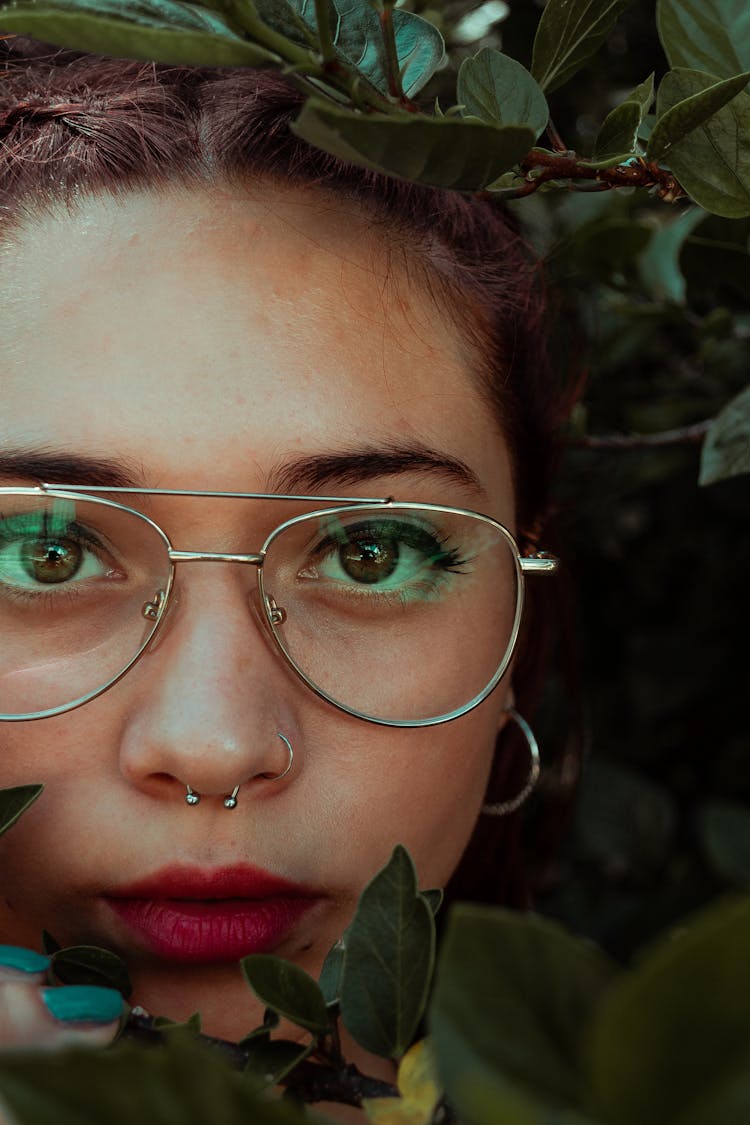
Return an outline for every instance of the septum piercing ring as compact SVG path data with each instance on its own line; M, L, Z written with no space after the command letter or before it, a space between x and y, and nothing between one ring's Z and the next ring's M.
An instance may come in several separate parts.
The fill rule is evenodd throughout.
M276 775L271 775L264 773L255 775L268 780L279 780L286 776L290 771L293 765L294 755L293 749L288 738L280 732L277 732L278 736L285 744L289 753L289 760L287 765L283 771ZM224 798L223 804L226 809L233 809L238 805L237 796L240 787L239 783L233 790L231 794ZM186 803L192 806L197 805L200 801L200 794L193 790L190 785L186 785L187 792L185 798Z

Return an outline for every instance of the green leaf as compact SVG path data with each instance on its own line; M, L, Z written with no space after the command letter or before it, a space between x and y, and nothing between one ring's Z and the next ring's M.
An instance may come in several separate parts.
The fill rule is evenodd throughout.
M597 136L594 149L594 160L601 160L620 155L625 158L635 152L637 147L637 136L642 120L642 110L636 102L628 101L613 109L605 120Z
M442 946L429 1015L430 1032L435 1047L438 1069L451 1105L471 1117L472 1090L499 1083L550 1110L579 1108L583 1095L579 1054L582 1035L602 990L609 982L614 970L603 954L587 942L576 940L551 921L504 910L461 904L453 909Z
M60 951L62 947L48 931L44 930L42 932L42 950L49 956Z
M654 94L654 75L652 74L645 82L638 86L626 100L610 112L599 131L594 148L594 159L600 160L619 155L627 156L638 151L638 135L644 118L652 105Z
M218 1052L176 1032L158 1048L121 1042L105 1051L75 1048L52 1052L4 1052L0 1057L0 1086L4 1103L17 1125L133 1125L136 1121L154 1125L205 1125L210 1121L228 1125L309 1125L310 1119L294 1106L261 1095L244 1074L232 1070Z
M184 1031L186 1030L192 1033L197 1034L201 1032L202 1020L200 1012L196 1011L183 1021L176 1021L166 1017L155 1017L153 1023L154 1028L165 1032Z
M669 164L676 177L692 199L708 211L727 218L741 218L750 215L750 94L741 92L684 140L673 142L668 151ZM718 84L714 77L689 70L674 70L666 77L659 90L660 114L665 116L669 109Z
M246 978L252 989L265 1005L295 1023L320 1035L327 1030L328 1022L325 999L316 981L297 965L272 955L256 954L245 957L240 963Z
M591 1029L589 1060L594 1111L612 1125L663 1125L684 1120L682 1115L705 1103L713 1093L746 1072L750 1053L750 974L747 967L750 944L750 897L715 905L682 926L678 932L660 941L634 972L623 975L604 998Z
M444 896L444 891L439 888L420 891L421 895L430 908L433 915L437 915L443 902Z
M515 165L529 152L534 142L533 130L520 126L498 127L469 119L431 118L404 113L364 115L334 106L314 96L308 100L291 128L296 134L313 145L352 163L420 183L466 191L481 190Z
M3 31L23 34L64 47L112 56L187 65L244 66L260 66L277 60L277 56L244 38L230 27L219 14L180 0L35 0L7 0L0 10L0 19Z
M388 92L388 73L382 31L377 13L367 0L333 0L336 16L334 43L343 56L349 61L375 86L383 93ZM426 84L442 61L445 51L444 39L436 27L416 14L396 8L392 14L399 66L402 73L402 87L407 96L413 96Z
M332 947L324 960L319 979L319 985L327 1004L333 1003L340 999L345 953L345 947L343 939Z
M750 8L745 0L657 0L657 23L661 41L671 66L689 68L728 78L750 69Z
M706 803L699 812L698 821L699 836L707 859L716 874L727 883L750 888L750 811L746 806L729 802L712 801Z
M543 89L552 91L565 83L597 52L619 17L634 0L548 0L540 21L534 42L531 72Z
M244 1072L253 1076L264 1086L276 1085L286 1076L315 1049L315 1043L303 1044L287 1040L274 1040L260 1038L244 1043L248 1048L248 1061Z
M457 100L464 106L463 113L500 125L527 125L537 137L545 130L549 117L549 109L543 92L526 68L502 52L485 47L472 57L464 59L459 69L457 84Z
M435 955L435 925L431 910L418 891L414 865L406 849L399 845L393 851L390 861L368 884L362 892L354 918L348 929L341 994L341 1015L347 1029L361 1046L378 1056L398 1058L404 1054L411 1043L425 1008Z
M659 226L640 258L640 271L645 286L655 299L672 301L679 304L685 304L687 284L680 268L680 255L687 238L706 217L702 209L692 206L672 221Z
M712 422L702 448L699 481L702 486L715 483L728 478L750 472L750 385L726 405Z
M40 784L31 784L0 790L0 835L7 831L37 799L43 791L44 786Z
M667 74L660 85L657 103L657 120L649 141L647 152L648 159L658 161L666 155L669 160L669 150L675 143L681 141L705 123L742 92L750 80L750 73L745 73L724 81L716 81L681 100L680 93L689 74L705 79L710 77L694 71L674 70Z
M52 969L58 980L65 984L87 984L117 989L126 998L132 994L132 987L126 965L120 957L107 950L91 946L76 946L62 949L52 955Z

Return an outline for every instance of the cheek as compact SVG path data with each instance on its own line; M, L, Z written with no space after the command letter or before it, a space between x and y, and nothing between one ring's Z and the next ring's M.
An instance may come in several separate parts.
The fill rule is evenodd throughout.
M419 730L406 730L378 732L332 763L328 789L330 817L338 822L343 841L347 839L363 863L363 882L385 864L397 842L406 846L416 863L420 887L445 886L464 852L479 816L492 763L504 694L499 688L485 703L468 715L445 725Z

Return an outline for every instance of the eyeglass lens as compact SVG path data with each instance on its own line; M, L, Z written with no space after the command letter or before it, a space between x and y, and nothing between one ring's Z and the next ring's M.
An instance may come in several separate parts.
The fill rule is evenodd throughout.
M272 628L285 655L307 682L330 700L365 717L394 722L427 721L461 709L486 690L508 656L520 612L517 563L511 542L495 524L464 513L405 506L371 507L351 511L307 513L291 519L269 537L261 576L262 592ZM159 595L169 589L171 568L167 541L150 522L136 513L97 500L5 493L0 502L0 717L34 716L68 707L111 684L138 658L155 630ZM248 628L256 627L248 607ZM257 550L256 543L239 549Z

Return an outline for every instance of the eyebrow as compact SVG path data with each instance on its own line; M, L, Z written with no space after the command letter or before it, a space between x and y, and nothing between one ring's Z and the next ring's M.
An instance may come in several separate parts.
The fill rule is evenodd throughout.
M272 472L268 484L269 492L291 493L328 487L354 485L381 477L417 473L462 486L483 495L485 491L476 473L462 460L419 443L395 443L358 447L334 453L314 454L295 458L280 465ZM143 466L129 459L77 454L44 447L0 450L0 479L24 479L42 482L116 488L147 487Z
M466 487L482 495L486 493L476 473L462 460L419 443L392 443L352 448L331 454L316 454L295 459L279 467L271 476L273 491L314 490L321 487L354 485L378 478L415 472Z
M73 483L112 488L141 486L146 482L142 467L134 461L122 458L82 455L43 447L33 448L0 449L0 479L18 478L50 483Z

